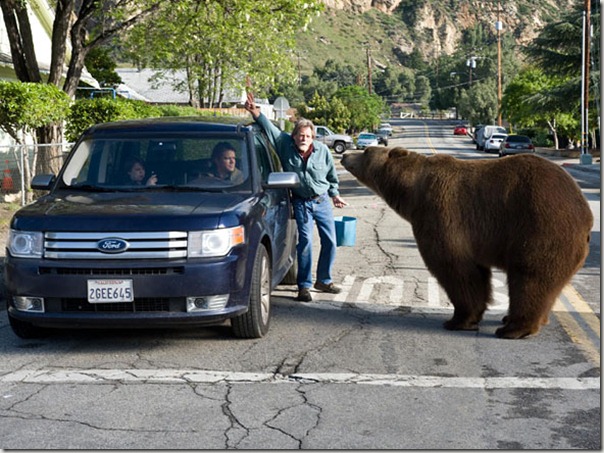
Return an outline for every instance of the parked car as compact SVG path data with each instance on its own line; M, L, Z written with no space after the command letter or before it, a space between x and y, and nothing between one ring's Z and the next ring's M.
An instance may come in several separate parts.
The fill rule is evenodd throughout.
M467 127L464 125L457 125L454 129L453 135L462 135L464 136L467 135Z
M348 135L344 134L337 134L330 130L328 127L324 126L316 125L315 128L316 135L316 139L334 150L336 153L341 154L345 152L345 151L354 147L354 142L352 137Z
M484 126L483 124L479 124L475 126L474 129L472 136L472 140L475 145L476 143L476 138L478 134L478 133Z
M487 152L493 151L498 152L499 149L502 142L507 136L507 134L494 133L490 138L485 141L484 146L484 151Z
M388 143L390 134L388 130L389 129L378 129L375 134L377 135L379 143L385 145L383 146L388 146Z
M283 172L272 144L257 125L207 123L200 119L182 118L160 118L100 124L88 129L75 144L58 175L37 175L32 182L32 189L51 191L14 214L10 226L4 273L9 322L15 334L25 339L44 335L46 328L149 328L216 324L229 320L235 337L258 338L267 334L271 315L270 292L281 282L295 284L297 232L288 190L300 184L297 174ZM243 175L239 183L212 176L212 149L225 141L235 150L238 171ZM146 176L156 173L157 185L134 185L125 179L127 163L134 158L144 159Z
M361 133L357 138L357 143L356 147L359 149L364 149L370 146L379 146L378 135L371 133Z
M380 123L379 129L383 129L388 131L389 136L391 136L393 133L393 128L391 124L386 122L382 122L384 123Z
M484 144L487 139L494 133L498 133L507 134L507 130L504 127L495 125L484 125L481 129L477 131L475 135L476 147L477 150L484 150Z
M502 142L499 149L499 156L502 157L511 154L530 153L534 153L535 151L534 145L529 137L522 135L508 135Z

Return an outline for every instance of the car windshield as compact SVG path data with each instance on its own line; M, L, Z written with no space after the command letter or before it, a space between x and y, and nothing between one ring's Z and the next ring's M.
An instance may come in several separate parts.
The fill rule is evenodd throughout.
M174 188L205 190L241 189L249 187L249 160L245 141L239 137L220 137L180 136L176 137L164 136L138 136L126 135L119 137L85 139L73 150L60 178L62 186L87 190L128 190Z
M505 139L506 135L496 134L495 134L490 138L497 140L501 140Z

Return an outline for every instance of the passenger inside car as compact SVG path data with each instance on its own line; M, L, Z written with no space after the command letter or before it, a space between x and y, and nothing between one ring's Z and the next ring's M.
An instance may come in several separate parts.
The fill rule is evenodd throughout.
M200 173L197 179L190 182L193 184L199 184L208 181L208 178L225 182L235 185L242 183L245 179L243 172L235 166L237 163L235 147L228 142L219 142L214 148L212 152L211 167L208 171Z
M129 179L129 182L134 185L156 185L158 180L157 176L153 172L148 179L145 180L146 172L144 163L141 159L135 158L129 161L126 166Z

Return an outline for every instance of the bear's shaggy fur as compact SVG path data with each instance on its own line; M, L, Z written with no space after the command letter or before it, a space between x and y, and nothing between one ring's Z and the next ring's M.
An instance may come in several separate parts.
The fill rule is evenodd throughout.
M586 260L593 217L589 207L577 184L563 169L543 158L527 154L495 159L468 161L444 155L425 156L400 148L371 147L360 153L346 153L342 159L342 165L361 182L377 193L403 218L411 223L418 248L427 267L446 292L454 307L454 316L443 325L449 330L476 330L492 297L491 268L499 268L507 273L509 296L509 311L496 335L503 338L521 338L537 333L542 325L548 322L549 313L559 293Z

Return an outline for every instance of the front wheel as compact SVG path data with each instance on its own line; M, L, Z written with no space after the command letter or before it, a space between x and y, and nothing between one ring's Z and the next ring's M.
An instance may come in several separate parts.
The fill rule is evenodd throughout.
M234 335L240 338L261 338L268 332L271 314L270 305L271 281L271 266L266 248L260 244L256 253L252 275L251 290L248 311L232 319L231 324Z
M345 144L341 142L336 142L334 145L334 151L338 154L342 154L346 149Z

